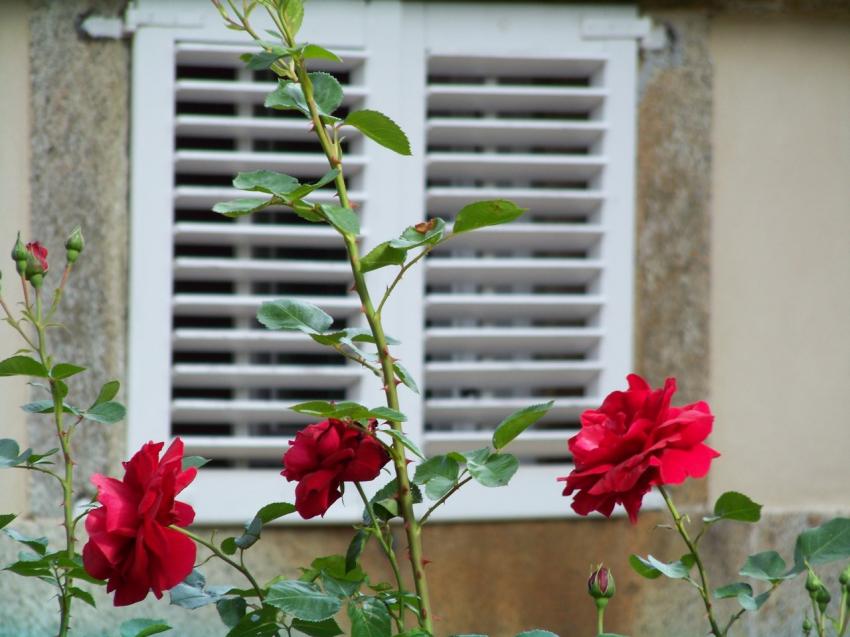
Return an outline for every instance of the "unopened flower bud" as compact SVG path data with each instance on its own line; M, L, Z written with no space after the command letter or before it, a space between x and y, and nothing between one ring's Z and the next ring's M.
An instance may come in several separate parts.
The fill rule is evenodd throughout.
M824 585L822 581L813 571L809 570L808 573L805 585L806 590L813 596L822 588L824 588Z
M589 595L597 600L607 600L614 596L616 589L614 579L609 569L601 565L592 570L587 582L588 590Z
M72 232L66 240L64 246L66 249L66 255L68 263L75 263L79 255L84 250L85 242L80 227L76 226Z
M28 253L25 246L20 237L20 232L18 232L17 238L12 250L11 256L16 265L17 272L21 275L25 274L27 261L27 257Z
M842 587L848 587L850 584L850 564L842 572L839 577L839 581Z
M816 592L814 597L819 609L821 613L825 612L828 605L831 600L831 595L827 589L823 586Z
M26 262L25 277L36 289L40 288L43 282L43 276L48 270L47 253L47 249L38 242L26 243Z
M813 628L813 624L807 615L802 624L802 629L805 636L809 636Z

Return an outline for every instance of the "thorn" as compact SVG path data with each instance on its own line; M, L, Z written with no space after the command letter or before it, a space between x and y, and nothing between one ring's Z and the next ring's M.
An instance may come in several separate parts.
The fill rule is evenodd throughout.
M398 379L395 379L395 385L397 386L402 383L402 381Z
M363 307L362 303L360 307L360 312L364 314L366 313L366 310L364 305Z
M349 287L348 291L351 292L355 292L356 290L356 282L353 282L351 286Z

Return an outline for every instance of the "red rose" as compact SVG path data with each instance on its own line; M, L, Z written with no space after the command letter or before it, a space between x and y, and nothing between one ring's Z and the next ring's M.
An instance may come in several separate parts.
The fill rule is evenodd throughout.
M380 442L360 428L335 419L309 425L297 433L294 441L290 441L291 448L283 456L284 470L280 473L290 481L297 481L295 507L304 520L324 514L333 503L342 496L341 485L347 481L368 481L377 477L381 469L389 460L389 455Z
M26 244L26 250L38 260L44 273L48 272L48 263L47 259L48 253L47 249L37 241Z
M700 402L681 407L673 407L670 403L676 388L675 378L668 378L663 389L653 390L643 378L634 374L628 376L629 390L610 393L598 410L586 410L581 417L582 429L568 441L575 467L571 475L557 479L566 482L564 496L577 492L571 505L578 514L585 515L595 510L609 517L616 504L623 504L631 520L634 524L644 496L654 486L681 483L688 477L700 478L706 476L712 460L721 454L702 443L712 430L713 417L707 404Z
M160 459L163 443L148 442L127 462L123 463L125 474L123 480L96 474L90 479L98 488L98 499L102 506L88 513L85 526L90 538L83 550L83 562L86 571L95 578L108 580L107 592L115 591L114 606L123 606L142 601L151 589L158 599L164 590L172 588L184 580L192 571L196 555L196 544L180 532L170 529L168 525L187 526L193 521L195 513L191 506L174 499L196 476L197 469L182 470L183 444L178 437Z

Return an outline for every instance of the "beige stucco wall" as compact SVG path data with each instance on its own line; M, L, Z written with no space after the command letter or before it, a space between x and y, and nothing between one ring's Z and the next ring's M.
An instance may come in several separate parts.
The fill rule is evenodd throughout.
M850 453L850 418L845 404L850 392L850 20L805 19L797 17L744 19L739 16L716 18L712 28L711 51L715 64L714 92L711 333L711 395L719 424L713 441L725 454L712 471L709 490L715 495L732 488L744 489L769 506L789 508L848 507L847 470Z
M0 76L2 83L0 94L0 191L0 222L4 238L13 237L13 229L20 229L25 238L29 233L29 177L30 173L29 116L30 105L28 8L26 3L9 0L0 0ZM0 386L0 438L14 438L24 447L27 439L25 414L16 407L26 402L28 394L25 377L4 378ZM22 471L8 471L4 473L0 497L0 512L26 512L26 474ZM11 310L22 298L21 286L13 279L14 270L9 267L7 251L12 247L4 243L0 248L6 280L2 282L4 299ZM0 330L0 353L14 352L22 346L14 332L3 323Z

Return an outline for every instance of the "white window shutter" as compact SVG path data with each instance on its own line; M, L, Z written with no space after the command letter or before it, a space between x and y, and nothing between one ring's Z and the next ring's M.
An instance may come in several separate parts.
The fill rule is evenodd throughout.
M347 129L346 176L363 224L362 251L433 215L450 219L465 204L478 199L509 198L531 210L520 221L458 237L408 274L384 312L387 332L404 343L393 351L420 382L422 395L401 391L411 436L431 454L485 447L496 424L509 413L534 402L557 401L549 416L513 444L524 465L507 491L469 485L441 513L446 518L559 517L569 510L554 478L570 470L566 441L577 425L580 412L622 381L631 359L631 321L635 42L629 40L583 41L578 33L584 11L569 7L505 7L482 16L480 8L464 4L325 2L311 4L303 37L339 51L345 63L324 67L340 77L347 97L343 109L376 108L396 119L409 134L415 157L402 159ZM142 0L154 24L139 27L134 44L133 165L129 435L131 451L147 440L182 436L189 452L215 459L187 494L201 522L242 522L267 500L291 499L294 487L279 476L282 453L296 430L311 420L286 408L308 399L350 399L377 406L384 396L373 376L299 334L266 331L253 318L261 301L294 296L315 302L343 325L363 324L341 242L332 230L279 210L230 221L209 211L215 202L247 195L229 186L235 172L271 168L312 182L328 168L303 118L267 111L261 104L274 85L269 75L245 70L237 56L251 45L207 15L198 22L174 19L198 8L191 3ZM328 521L354 520L361 509L353 500L328 511ZM379 298L394 272L387 268L368 275L374 297ZM314 198L332 202L333 191L323 190ZM605 10L628 17L631 8Z

